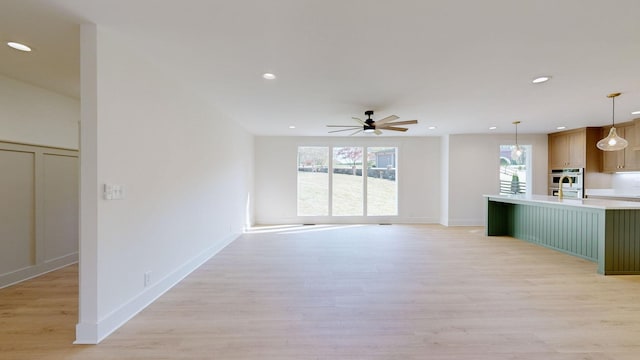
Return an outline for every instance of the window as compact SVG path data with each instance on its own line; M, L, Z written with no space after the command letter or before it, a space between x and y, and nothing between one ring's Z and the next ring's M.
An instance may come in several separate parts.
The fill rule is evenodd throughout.
M339 147L298 147L298 167L297 216L394 216L398 215L396 177L397 167L397 147L364 147L343 146Z
M517 155L517 149L515 145L500 145L500 189L499 193L503 195L524 194L531 195L531 168L530 163L531 145L520 145L521 154Z
M298 181L297 188L298 192L297 201L297 212L299 216L325 216L329 215L329 178L328 174L329 156L329 147L298 147Z
M364 186L362 173L363 167L363 147L335 147L333 151L332 202L332 215L337 216L363 216L363 192Z
M397 148L393 147L368 147L367 192L367 215L372 216L390 216L397 215L397 199L396 170Z

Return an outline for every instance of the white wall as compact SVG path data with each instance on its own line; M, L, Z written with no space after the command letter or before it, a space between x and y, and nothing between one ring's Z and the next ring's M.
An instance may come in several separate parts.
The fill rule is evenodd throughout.
M617 173L612 175L612 187L616 193L623 194L640 194L640 173Z
M25 144L49 146L71 149L78 149L78 125L80 118L80 101L75 99L0 75L0 141L16 142Z
M78 152L73 150L0 142L0 288L34 277L78 261Z
M497 194L499 190L499 144L513 144L513 135L449 135L449 173L448 192L449 196L448 211L448 225L452 226L465 225L483 225L484 203L483 194ZM547 165L548 159L547 134L540 135L523 135L519 137L519 145L532 145L532 184L533 194L547 195L547 181L548 174Z
M449 149L450 139L450 135L443 135L441 143L441 166L440 170L441 186L440 218L440 224L447 226L449 225L449 171L450 163L449 159L450 153Z
M29 166L31 172L33 184L30 188L34 193L33 201L29 201L29 214L20 217L18 222L29 221L28 228L31 233L28 237L22 237L10 231L11 226L4 226L0 231L0 251L8 257L13 257L12 261L5 261L0 268L0 288L41 274L77 261L77 177L77 168L65 175L63 170L60 175L70 176L67 184L76 189L67 188L63 189L71 192L64 202L64 206L73 205L74 211L62 211L48 208L52 204L60 205L57 201L52 201L51 195L55 196L59 188L52 192L42 185L50 186L50 181L60 176L44 176L62 169L68 164L58 164L62 167L52 166L50 160L56 160L53 154L62 154L77 157L77 152L50 148L78 149L79 136L80 101L33 85L0 75L0 141L11 143L2 145L6 155L11 153L12 149L23 155L31 154L33 160ZM12 193L16 188L9 187L0 192L0 201L5 210L15 216L21 205L16 203ZM2 166L0 170L10 175L5 180L17 175L16 169L10 166ZM13 267L9 265L19 259L25 261ZM19 248L8 248L12 241ZM19 257L26 249L26 260ZM62 158L71 162L71 158ZM61 217L53 220L57 216Z
M81 189L80 312L76 343L97 343L231 241L242 231L246 218L245 203L252 188L253 170L253 137L208 106L206 101L198 94L185 89L179 80L180 74L169 74L125 45L127 40L92 25L83 25L81 33L82 73L83 88ZM122 184L125 189L125 199L108 201L102 198L102 187L105 183ZM145 286L144 280L147 271L151 274L149 286Z
M296 216L296 190L297 184L296 163L298 146L341 146L346 145L399 146L398 182L399 194L399 216L388 220L397 223L438 223L448 226L483 226L484 210L484 194L497 194L499 190L499 145L513 143L513 135L448 135L442 138L432 137L375 138L331 137L257 137L255 142L256 180L256 224L300 223L377 222L375 218L354 217L310 218ZM519 144L532 146L532 161L533 171L532 188L534 194L547 194L547 134L537 135L521 135Z
M364 137L255 137L255 222L259 224L272 224L313 222L318 223L353 222L370 222L391 221L397 223L439 223L440 189L440 139L436 137L397 137L393 138L383 137L378 138ZM393 218L337 217L332 218L324 217L298 217L296 213L297 209L297 146L353 146L398 146L398 156L399 215Z

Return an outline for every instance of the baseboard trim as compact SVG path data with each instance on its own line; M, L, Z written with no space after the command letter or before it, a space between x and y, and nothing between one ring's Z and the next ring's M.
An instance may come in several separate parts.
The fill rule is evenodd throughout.
M103 318L97 323L78 323L76 326L76 339L73 344L98 344L112 333L123 325L199 267L218 253L240 236L240 234L233 234L217 242L213 245L191 259L171 273L114 311Z
M74 252L54 259L20 269L4 274L0 275L0 289L6 287L31 279L78 262L78 252Z
M255 224L264 225L287 225L308 223L321 224L378 224L382 222L394 224L440 224L440 218L418 217L401 217L379 216L370 216L366 217L362 216L345 216L343 217L305 217L283 218L264 218L256 219Z
M481 226L485 225L484 220L482 219L449 219L447 227L448 226Z

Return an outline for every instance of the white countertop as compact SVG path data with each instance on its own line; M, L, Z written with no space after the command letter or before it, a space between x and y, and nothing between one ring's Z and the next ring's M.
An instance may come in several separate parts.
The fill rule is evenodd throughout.
M628 198L633 200L640 199L640 193L635 193L631 191L622 191L614 189L586 189L584 194L588 197L594 196L601 197L623 198L622 199Z
M559 199L558 197L542 195L533 195L529 196L523 195L483 195L491 200L512 203L539 203L561 205L579 207L603 209L615 210L628 209L636 209L640 210L640 202L600 199L571 199L567 198Z

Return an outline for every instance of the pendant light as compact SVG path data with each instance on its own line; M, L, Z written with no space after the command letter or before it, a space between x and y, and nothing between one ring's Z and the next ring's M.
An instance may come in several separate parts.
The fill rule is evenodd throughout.
M613 108L612 109L612 126L609 132L608 136L597 142L597 146L600 150L607 151L616 151L624 149L628 146L628 142L617 134L615 126L615 97L621 95L621 93L613 93L606 96L612 99Z
M520 124L520 121L514 121L513 123L515 126L515 143L516 143L514 151L512 153L512 159L515 160L519 159L521 157L522 153L522 149L519 147L518 142L518 134L517 127L518 129L518 124Z

